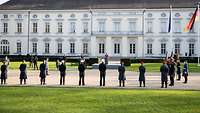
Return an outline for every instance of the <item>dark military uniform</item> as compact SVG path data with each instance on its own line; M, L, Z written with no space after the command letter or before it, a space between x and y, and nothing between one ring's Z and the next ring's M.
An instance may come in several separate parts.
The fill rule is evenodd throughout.
M181 71L180 62L178 62L177 65L177 71L178 79L176 80L180 80L181 78Z
M140 71L139 76L140 88L143 81L143 85L145 88L145 72L146 70L144 66L142 64L139 68L139 73Z
M41 85L45 85L45 81L46 75L45 70L46 72L46 66L43 62L41 65L40 63L40 75L41 81Z
M121 86L122 81L123 83L123 87L125 87L125 79L126 81L125 73L125 67L122 65L118 67L119 77L118 76L119 84L120 88Z
M170 86L174 86L174 82L175 74L175 64L173 63L169 64L168 65L169 71L170 81L170 85L169 83Z
M23 80L24 80L24 84L26 84L27 75L26 70L27 65L25 64L21 64L19 68L20 70L20 83L21 85Z
M188 79L188 66L185 62L183 69L183 75L185 79L184 83L187 83Z
M2 83L6 84L7 74L7 67L4 63L1 67L1 84L4 84Z
M82 85L85 85L84 79L85 73L85 66L82 62L81 65L80 63L78 67L79 73L79 87L81 84L82 82Z
M63 62L59 67L60 75L60 85L64 85L65 84L65 80L66 70L66 66Z
M104 64L103 62L99 65L100 77L100 85L101 87L103 83L103 86L105 86L105 82L106 70L106 64ZM102 80L103 78L103 82L102 84Z
M33 61L34 65L34 69L35 71L35 67L38 71L38 67L37 63L38 59L35 55L35 57Z
M160 67L161 77L161 84L162 84L161 88L163 88L164 86L165 83L165 87L166 89L167 87L168 75L169 69L167 65L165 64L164 64Z

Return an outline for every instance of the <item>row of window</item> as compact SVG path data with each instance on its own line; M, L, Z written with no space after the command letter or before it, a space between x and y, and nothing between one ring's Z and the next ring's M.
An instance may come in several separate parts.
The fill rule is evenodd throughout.
M173 29L172 29L174 33L179 33L183 32L182 25L180 20L175 20L172 26L173 26ZM160 24L160 31L158 32L163 33L167 33L168 31L169 25L169 21L161 21ZM153 21L147 21L147 25L146 30L147 33L153 33L154 32L153 29ZM192 29L189 31L192 33L196 32L195 31L195 24Z
M70 25L70 33L76 33L76 24L75 22L71 22ZM33 22L32 25L32 31L33 33L37 33L38 31L38 24L37 22ZM63 24L62 22L58 22L57 25L57 31L58 33L62 33L63 31ZM83 22L83 33L88 33L89 31L89 29L88 22ZM17 22L16 29L17 27L16 31L17 33L21 33L23 32L22 29L22 23L19 22L18 24ZM46 33L50 33L50 27L51 29L50 24L49 22L45 22L45 26L44 31ZM8 23L3 23L3 33L8 33Z

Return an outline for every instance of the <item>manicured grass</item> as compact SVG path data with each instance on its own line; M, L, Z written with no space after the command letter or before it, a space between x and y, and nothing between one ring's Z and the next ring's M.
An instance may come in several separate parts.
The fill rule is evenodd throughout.
M54 88L32 87L0 87L0 113L200 113L200 91L194 91L172 90L146 90L112 89L106 89L84 88Z
M146 71L149 72L159 72L160 70L161 63L145 63ZM189 63L189 72L200 72L200 66L197 66L197 63ZM128 69L126 70L133 71L138 71L139 66L141 65L137 63L135 63L130 66L126 68ZM183 69L183 64L181 64L181 69Z

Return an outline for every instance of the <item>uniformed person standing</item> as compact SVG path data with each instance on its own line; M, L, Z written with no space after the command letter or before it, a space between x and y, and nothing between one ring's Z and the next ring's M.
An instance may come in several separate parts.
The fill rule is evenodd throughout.
M168 65L169 70L170 82L169 86L174 86L175 70L175 64L172 58L171 57Z
M167 89L168 75L169 69L167 63L166 65L166 61L163 61L163 63L160 68L161 76L161 88L163 88L165 84L165 89L166 87Z
M37 63L38 59L37 56L35 56L33 61L34 65L34 70L37 69L38 71L38 67Z
M100 78L100 85L101 87L103 83L103 86L105 86L105 82L106 70L106 66L105 61L106 60L102 59L102 63L100 64L99 64ZM103 78L103 82L102 80Z
M82 59L78 67L79 73L79 87L82 83L83 87L85 84L84 78L85 74L85 68L84 61Z
M182 82L186 84L188 80L188 66L187 61L184 62L183 71L183 76L185 80L186 81Z
M20 85L22 85L23 80L25 85L26 84L27 74L26 70L27 72L26 68L27 70L27 65L25 64L25 60L23 60L23 61L19 68L20 70Z
M46 67L45 62L44 60L42 64L40 64L40 76L41 80L40 78L41 85L45 85L46 73L45 74L46 70Z
M45 65L46 69L45 68L46 72L45 71L46 75L49 75L48 70L49 70L48 65L49 58L48 60L48 57L45 61Z
M61 65L59 65L60 77L60 85L65 85L65 80L66 70L66 66L64 62L64 60L63 60Z
M145 87L145 74L146 70L143 64L145 62L141 62L141 66L139 68L139 83L141 88L142 83L143 81L143 87Z
M3 65L1 67L1 84L6 84L7 74L7 66L5 61L3 61Z
M180 60L177 60L177 66L176 64L177 70L178 80L177 78L178 81L181 80L181 73Z
M118 68L119 76L118 78L119 82L119 86L120 88L122 83L123 83L123 87L125 87L125 81L126 79L125 74L125 70L124 63L122 61L121 64Z

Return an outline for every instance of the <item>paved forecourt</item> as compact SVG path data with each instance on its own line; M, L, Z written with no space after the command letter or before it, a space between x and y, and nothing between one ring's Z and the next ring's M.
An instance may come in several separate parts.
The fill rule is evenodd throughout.
M168 86L168 89L183 89L200 90L200 73L190 73L189 78L189 80L187 84L183 84L183 76L181 81L175 81L175 86L173 87ZM95 69L89 69L91 70L86 70L85 76L85 80L86 86L83 87L99 87L99 79L100 79L99 75L99 71ZM160 73L146 73L146 85L145 89L161 89L160 86L161 86L160 81ZM78 83L79 77L78 70L68 70L66 73L66 84L63 86L61 87L78 87ZM117 70L107 70L106 77L106 87L109 88L118 88L118 74ZM126 87L124 88L141 88L139 87L138 78L138 74L140 73L136 72L126 71ZM25 86L40 86L39 70L29 70L28 73L27 85ZM50 71L49 74L46 79L46 85L44 86L51 86L60 87L59 82L59 77L60 79L59 72L60 71ZM19 70L9 70L8 75L7 83L6 86L12 86L19 85Z

